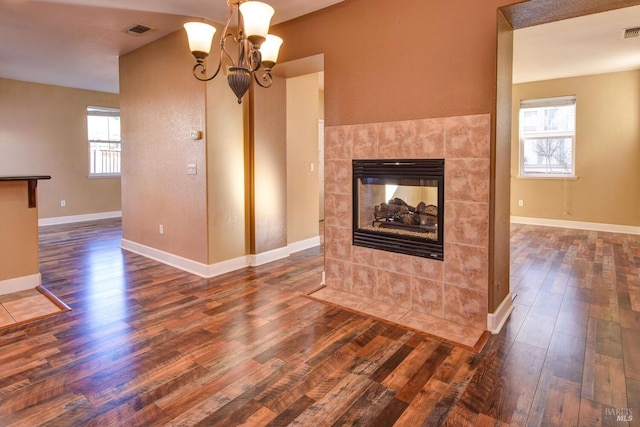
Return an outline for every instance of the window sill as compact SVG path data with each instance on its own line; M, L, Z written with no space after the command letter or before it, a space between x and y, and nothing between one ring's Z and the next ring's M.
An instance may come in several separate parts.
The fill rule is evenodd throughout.
M115 178L119 179L121 178L121 174L90 174L92 175L88 175L87 178L91 179L98 178L96 179L112 178L116 179Z
M518 175L514 178L525 180L578 180L580 177L573 175L546 175L542 176L524 175Z

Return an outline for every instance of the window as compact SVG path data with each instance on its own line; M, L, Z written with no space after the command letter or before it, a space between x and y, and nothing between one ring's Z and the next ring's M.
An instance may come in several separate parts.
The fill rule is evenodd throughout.
M89 149L89 176L97 177L104 176L120 176L120 157L121 151L120 128L120 116L119 109L102 107L87 106L87 122Z
M522 100L520 104L519 125L520 153L520 177L575 177L575 138L576 100L575 95L540 99Z

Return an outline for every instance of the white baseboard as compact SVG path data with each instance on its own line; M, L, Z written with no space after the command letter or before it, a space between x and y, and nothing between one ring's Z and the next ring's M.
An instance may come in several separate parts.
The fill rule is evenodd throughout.
M248 261L248 265L253 266L258 266L282 259L287 258L290 254L289 247L282 247L284 248L279 248L258 254L247 255Z
M290 254L319 245L321 240L317 237L280 248L259 254L248 255L214 264L205 264L192 260L164 251L124 239L121 240L121 248L196 275L205 278L210 278L250 266L258 266L281 259L288 257Z
M498 334L501 330L514 308L512 302L512 298L511 294L508 294L494 313L488 313L487 318L487 329L493 334Z
M41 274L37 272L37 274L19 277L0 281L0 295L4 295L35 288L41 285Z
M117 218L122 216L122 211L113 211L109 212L104 212L78 215L46 218L38 219L38 226L45 226L65 224L79 222L89 221L112 218Z
M192 260L167 252L128 240L122 238L121 243L121 248L160 262L177 268L182 270L205 278L212 277L208 275L209 271L209 266L205 264Z
M315 247L320 246L320 236L315 236L315 237L300 241L292 243L287 246L289 253L290 254L298 252Z
M515 216L511 216L510 221L513 223L544 226L565 228L618 233L640 235L640 227L613 224L609 224L586 222L561 220L523 217Z

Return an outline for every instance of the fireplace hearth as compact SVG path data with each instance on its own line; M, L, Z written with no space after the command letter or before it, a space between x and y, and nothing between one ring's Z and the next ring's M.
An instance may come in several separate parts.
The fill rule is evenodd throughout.
M444 159L380 159L378 160L353 160L353 245L434 259L443 260Z

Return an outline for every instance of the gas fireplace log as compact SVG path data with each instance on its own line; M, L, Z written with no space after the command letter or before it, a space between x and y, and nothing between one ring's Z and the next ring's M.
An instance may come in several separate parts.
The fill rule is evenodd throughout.
M382 203L379 205L374 206L374 217L376 221L391 222L408 225L431 226L437 224L437 206L433 205L427 205L422 201L415 207L409 205L405 202L398 198L394 198L387 203Z

